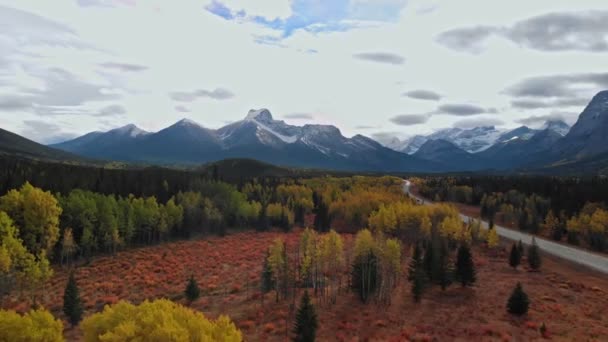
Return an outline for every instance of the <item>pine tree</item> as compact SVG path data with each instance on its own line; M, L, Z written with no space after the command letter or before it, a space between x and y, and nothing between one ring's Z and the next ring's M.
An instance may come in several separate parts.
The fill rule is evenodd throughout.
M258 218L258 231L266 231L268 230L270 225L267 214L267 207L266 205L262 205L262 207L259 213Z
M192 274L188 281L188 283L185 290L185 296L189 303L191 303L198 299L200 296L200 290L196 281L193 276Z
M427 242L425 247L423 261L424 269L428 278L431 282L435 280L433 276L433 263L434 257L433 252L434 250L433 245L431 242Z
M316 331L318 327L317 314L307 291L306 290L302 298L300 306L296 315L294 331L295 337L294 335L293 341L300 342L314 342L316 337Z
M424 269L424 266L422 256L422 248L421 248L419 243L415 243L414 247L410 263L409 262L408 275L408 281L412 282L415 278L416 272Z
M418 242L414 247L414 249L411 262L410 262L408 274L408 279L412 284L411 290L413 298L415 302L419 302L423 293L426 281L426 277L422 257L422 250Z
M529 247L528 252L528 263L531 269L536 271L540 269L541 265L541 261L540 250L538 246L534 237L532 239L532 245Z
M74 326L78 324L82 318L83 310L81 299L79 294L79 290L73 272L71 272L64 293L64 298L63 311L67 318L70 323Z
M455 271L457 279L460 281L463 287L472 285L476 280L476 275L475 268L470 250L468 246L463 243L458 249L456 265L456 271Z
M515 269L520 265L521 261L521 255L517 246L516 243L513 243L512 246L510 253L509 261L509 265Z
M519 250L520 257L523 257L525 255L525 251L523 243L520 239L517 244L518 252Z
M522 287L521 283L518 282L516 286L508 300L507 305L507 309L509 313L520 316L526 314L528 310L529 306L529 300L527 295L524 291Z
M440 286L444 290L452 284L452 276L453 270L450 264L448 247L446 242L444 241L441 246L439 256L438 264L437 281Z

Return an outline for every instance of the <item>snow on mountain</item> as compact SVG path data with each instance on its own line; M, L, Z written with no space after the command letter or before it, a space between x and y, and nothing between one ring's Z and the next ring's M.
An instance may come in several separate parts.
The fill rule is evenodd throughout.
M559 120L549 120L543 125L542 130L548 129L557 133L561 135L561 136L565 136L569 132L571 127L563 121Z
M149 134L149 132L143 130L133 124L130 124L125 126L111 130L112 131L106 132L116 135L127 136L133 138Z
M498 130L493 126L488 126L484 127L476 127L471 129L453 128L442 129L427 136L422 136L418 135L409 139L404 147L399 150L402 152L412 154L416 152L423 145L429 140L445 140L468 152L473 153L485 150L497 142L503 131Z

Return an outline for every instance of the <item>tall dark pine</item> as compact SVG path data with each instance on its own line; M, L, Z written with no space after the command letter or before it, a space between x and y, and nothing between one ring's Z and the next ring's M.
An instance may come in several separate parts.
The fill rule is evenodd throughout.
M330 228L331 223L331 219L328 206L324 201L322 197L318 199L318 204L315 209L315 213L314 226L317 231L324 232L328 232Z
M462 244L459 248L457 254L456 269L455 273L457 278L460 282L463 287L472 285L476 280L476 275L475 268L469 246Z
M541 261L540 250L538 246L534 237L532 239L532 243L528 250L528 263L531 269L536 271L540 269L541 265Z
M72 272L69 277L64 293L63 311L71 325L74 326L78 324L82 318L83 310L82 304L77 285L76 281L74 277L74 273Z
M517 247L520 255L522 258L525 254L525 251L523 243L520 239L517 244Z
M260 231L266 231L268 230L270 225L269 220L267 214L267 206L263 204L258 217L258 226L257 230Z
M437 267L437 282L441 287L443 291L452 284L452 276L453 270L449 258L449 252L447 242L443 241L440 248L439 258Z
M509 265L515 269L520 265L521 261L521 255L519 249L516 244L517 243L513 243L511 249L509 259Z
M419 302L421 298L425 286L426 278L422 256L422 249L417 242L414 247L412 258L409 265L408 276L408 281L412 282L411 290L413 298L415 302Z
M527 295L524 291L522 287L521 283L518 282L516 286L508 300L507 305L507 309L509 313L520 316L526 314L528 310L529 306L529 299Z
M196 281L193 276L191 276L188 281L188 283L185 290L185 296L189 303L191 303L198 299L200 296L200 290Z
M318 322L316 312L307 290L305 291L296 315L296 318L294 330L294 335L293 341L298 342L314 342L316 337L316 331L318 327Z

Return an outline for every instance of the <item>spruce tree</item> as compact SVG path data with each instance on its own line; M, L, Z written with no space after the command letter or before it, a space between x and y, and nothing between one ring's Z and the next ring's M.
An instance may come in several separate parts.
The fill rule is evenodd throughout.
M507 305L507 309L509 313L520 316L526 314L528 310L529 306L529 300L527 295L524 291L522 287L521 283L518 282L516 286L508 300Z
M185 296L189 303L191 303L198 299L200 296L200 290L196 281L193 276L192 274L188 281L188 283L185 290Z
M513 242L511 249L509 259L509 265L515 269L520 265L521 261L521 255L518 247L515 242L514 244Z
M314 342L316 337L316 331L318 327L317 315L307 290L305 292L301 300L300 305L296 314L294 332L295 335L292 341L299 342Z
M466 244L462 244L459 248L457 254L456 269L455 273L457 278L460 282L463 287L472 285L476 280L476 275L475 268L470 250L470 249Z
M525 251L523 243L520 239L517 244L518 252L519 250L520 257L523 257L525 255Z
M435 280L433 276L433 266L435 257L434 256L434 250L432 242L427 242L425 247L423 261L424 269L426 273L427 277L431 282Z
M441 246L440 250L438 263L437 282L441 287L443 291L452 284L452 276L453 270L449 258L449 252L447 242L444 241Z
M534 237L532 239L532 245L529 247L528 252L528 263L531 269L536 271L540 269L541 265L541 261L540 250L538 246Z
M78 324L82 318L83 310L81 299L79 294L79 290L73 272L71 272L64 293L63 311L71 325L74 326Z
M415 302L419 302L421 298L425 286L426 278L422 256L422 249L418 243L414 247L412 259L409 265L408 279L412 284L411 290L413 298Z
M414 281L416 272L420 270L424 270L424 266L422 256L422 248L421 248L419 243L415 243L414 247L410 263L409 262L408 275L408 281Z

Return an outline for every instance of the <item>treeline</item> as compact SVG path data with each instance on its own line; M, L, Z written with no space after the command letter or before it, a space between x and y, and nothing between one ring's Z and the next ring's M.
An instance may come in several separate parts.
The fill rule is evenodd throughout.
M515 190L527 196L534 194L551 200L551 209L556 213L563 212L569 216L578 213L587 202L595 202L608 203L608 178L600 176L596 177L557 177L535 176L489 176L477 175L475 176L445 177L425 177L418 190L426 197L432 200L437 197L441 200L451 200L474 205L479 205L484 195L494 193L506 193L511 190Z
M591 248L597 251L608 251L608 213L606 205L608 194L607 184L605 178L593 178L587 179L565 178L517 177L510 178L498 177L464 177L462 178L431 178L418 181L419 191L423 196L439 201L451 201L480 206L480 215L492 224L497 221L530 233L542 235L560 241ZM503 191L490 191L507 188L506 184L516 187ZM505 183L495 185L489 180ZM521 184L512 180L522 180Z

